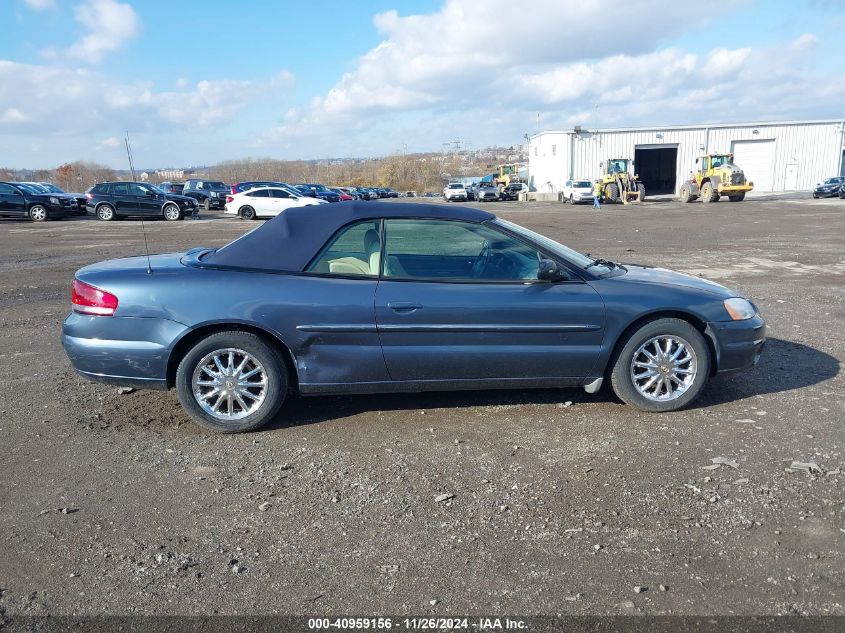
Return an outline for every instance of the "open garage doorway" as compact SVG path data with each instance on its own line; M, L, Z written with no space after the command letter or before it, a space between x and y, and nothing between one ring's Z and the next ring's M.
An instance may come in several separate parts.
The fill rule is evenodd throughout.
M634 151L635 171L645 186L646 196L674 194L676 190L677 178L677 159L678 145L653 145L651 146L637 146Z

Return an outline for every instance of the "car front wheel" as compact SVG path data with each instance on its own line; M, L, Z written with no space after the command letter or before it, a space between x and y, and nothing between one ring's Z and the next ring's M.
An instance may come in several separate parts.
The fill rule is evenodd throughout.
M614 357L611 365L610 376L613 389L617 396L626 403L644 411L655 412L673 411L685 407L697 397L707 381L710 373L710 351L702 334L689 322L675 318L662 318L645 324L633 333Z
M182 212L178 206L174 204L169 204L164 207L163 212L164 218L169 221L175 221L183 219L183 215Z
M285 364L279 352L254 334L240 331L225 331L210 335L197 343L184 357L179 364L176 375L176 386L180 402L193 419L205 428L222 433L236 433L254 430L266 424L277 414L284 402L288 389L288 378Z
M33 205L29 211L29 215L32 220L38 222L42 222L47 220L48 216L47 209L42 205Z

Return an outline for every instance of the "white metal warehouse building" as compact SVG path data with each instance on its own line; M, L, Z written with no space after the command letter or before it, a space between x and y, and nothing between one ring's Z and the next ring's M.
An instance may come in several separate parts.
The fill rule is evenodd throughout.
M646 195L677 194L682 183L688 178L698 156L706 154L733 153L737 164L754 184L757 192L779 192L811 189L823 178L845 174L845 124L842 120L767 122L744 124L723 124L586 130L544 131L530 137L528 144L530 189L539 192L559 192L568 179L595 179L599 177L601 161L613 158L626 158L635 160L635 170L646 186Z

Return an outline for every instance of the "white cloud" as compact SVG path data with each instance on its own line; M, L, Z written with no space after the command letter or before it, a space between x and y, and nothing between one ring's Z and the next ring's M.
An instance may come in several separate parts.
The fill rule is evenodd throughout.
M668 33L678 42L678 27L703 28L698 19L690 20L687 6L670 0L618 4L612 0L584 0L578 3L538 0L526 7L523 15L507 0L490 0L482 13L496 19L480 19L477 1L450 0L434 14L401 16L395 10L375 15L374 23L384 40L366 53L323 95L289 111L265 136L265 145L310 151L307 156L341 156L339 142L354 155L392 151L399 145L437 150L442 141L461 137L479 148L489 143L515 144L525 132L536 131L536 114L542 111L542 128L594 123L594 104L599 104L598 125L622 126L841 116L841 103L845 96L845 77L818 82L818 71L804 65L818 38L811 34L759 48L720 46L701 54L661 45ZM784 49L803 53L783 56Z
M11 107L6 109L0 115L0 125L7 124L15 124L23 122L27 120L27 117L17 108Z
M108 148L112 149L120 146L120 140L115 136L104 139L98 143L97 148L102 149Z
M21 165L21 151L31 142L41 147L47 145L68 150L62 157L69 160L85 156L85 147L91 145L91 139L105 139L96 144L99 150L119 148L123 130L130 130L140 146L141 138L155 138L167 141L180 134L213 129L217 132L255 103L255 95L281 101L293 82L293 76L285 71L272 77L253 80L224 80L202 81L178 91L158 91L151 82L124 83L93 70L23 64L0 60L0 85L15 85L14 91L0 91L0 165ZM155 150L163 161L172 147L162 141ZM56 152L46 151L40 160L42 164L57 160ZM197 155L197 163L206 159L203 155ZM93 101L91 95L99 95Z
M801 52L813 49L818 45L818 38L814 35L810 33L804 33L793 41L790 46L793 50Z
M117 2L116 0L86 0L74 8L75 19L86 28L87 34L69 48L66 53L71 57L91 63L100 62L105 54L119 49L129 40L137 36L140 30L140 22L134 10L129 4Z
M55 0L24 0L24 2L30 9L41 11L39 10L55 9L56 5Z

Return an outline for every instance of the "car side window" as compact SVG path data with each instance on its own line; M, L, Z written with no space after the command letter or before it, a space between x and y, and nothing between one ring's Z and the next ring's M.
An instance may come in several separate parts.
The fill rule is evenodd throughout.
M272 189L268 191L270 191L271 197L276 198L291 198L290 194L284 190L280 189Z
M420 279L450 281L508 281L521 282L537 280L540 255L537 250L506 234L482 224L452 221L417 219L397 219L385 221L385 257L383 274L385 278L404 279Z
M133 196L145 196L149 190L142 186L135 184L129 184L129 194Z
M246 196L254 198L265 198L269 197L269 191L266 189L261 189L249 192Z
M380 222L376 220L366 220L349 225L340 231L324 248L307 269L307 272L356 276L376 277L379 273L381 240L380 235Z
M13 195L19 193L12 186L4 184L0 184L0 194L9 195Z
M112 185L112 189L111 193L114 195L125 196L129 195L129 187L125 184L116 184Z

